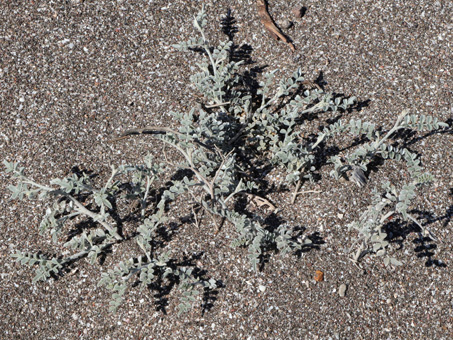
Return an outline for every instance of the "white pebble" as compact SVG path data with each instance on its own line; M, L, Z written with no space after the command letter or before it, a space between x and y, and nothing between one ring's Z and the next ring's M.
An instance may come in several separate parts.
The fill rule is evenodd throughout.
M347 287L346 284L341 284L339 288L339 295L340 297L344 297L346 292Z

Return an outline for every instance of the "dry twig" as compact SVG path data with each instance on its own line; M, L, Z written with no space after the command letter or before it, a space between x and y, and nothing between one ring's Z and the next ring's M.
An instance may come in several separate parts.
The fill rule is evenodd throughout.
M245 192L242 194L247 195L251 202L252 202L259 208L263 207L263 206L268 210L272 212L275 212L277 209L270 201L265 198L262 197L254 194L252 193Z
M177 131L170 128L157 126L149 126L147 127L128 130L122 134L118 137L111 140L111 142L115 142L130 137L128 136L143 134L161 134L170 133L176 135L181 135L181 133Z
M258 13L261 21L272 37L277 40L281 40L287 44L288 44L292 51L295 52L295 47L285 35L281 32L279 28L276 27L273 20L269 14L267 8L267 4L265 0L257 0Z

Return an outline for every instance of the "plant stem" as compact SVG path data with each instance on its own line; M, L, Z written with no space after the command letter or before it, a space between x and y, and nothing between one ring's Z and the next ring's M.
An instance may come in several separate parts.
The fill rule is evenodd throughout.
M373 144L374 149L377 150L393 133L400 129L405 128L402 126L400 126L400 123L409 112L408 110L403 110L401 114L398 116L397 120L394 125L392 129L380 140L376 140Z
M74 203L77 207L80 212L88 216L94 220L95 221L100 223L105 229L109 231L110 234L118 240L123 240L123 238L107 223L101 220L104 218L100 215L93 212L89 210L84 206L77 200L71 196L66 196L69 197Z

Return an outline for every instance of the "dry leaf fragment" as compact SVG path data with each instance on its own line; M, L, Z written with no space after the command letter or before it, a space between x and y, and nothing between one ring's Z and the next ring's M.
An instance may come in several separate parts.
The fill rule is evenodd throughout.
M277 40L281 40L287 44L288 44L292 51L296 51L294 46L289 40L275 25L272 18L271 17L268 12L267 8L267 4L265 0L257 0L258 13L261 21L272 37Z
M318 270L316 270L314 278L316 280L314 281L321 282L324 280L324 273L322 271Z

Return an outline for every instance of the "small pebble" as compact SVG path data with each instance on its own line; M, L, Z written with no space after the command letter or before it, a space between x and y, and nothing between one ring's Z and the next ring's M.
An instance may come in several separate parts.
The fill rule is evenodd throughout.
M322 271L318 270L316 270L315 275L314 277L315 281L320 282L324 281L324 273Z
M341 284L339 288L339 295L340 297L344 297L346 292L347 288L346 284Z
M296 6L298 7L294 7L291 12L292 12L292 13L295 17L299 19L302 18L303 14L304 14L305 10L303 6Z
M277 25L281 28L285 29L289 29L293 24L292 22L287 19L277 20Z

